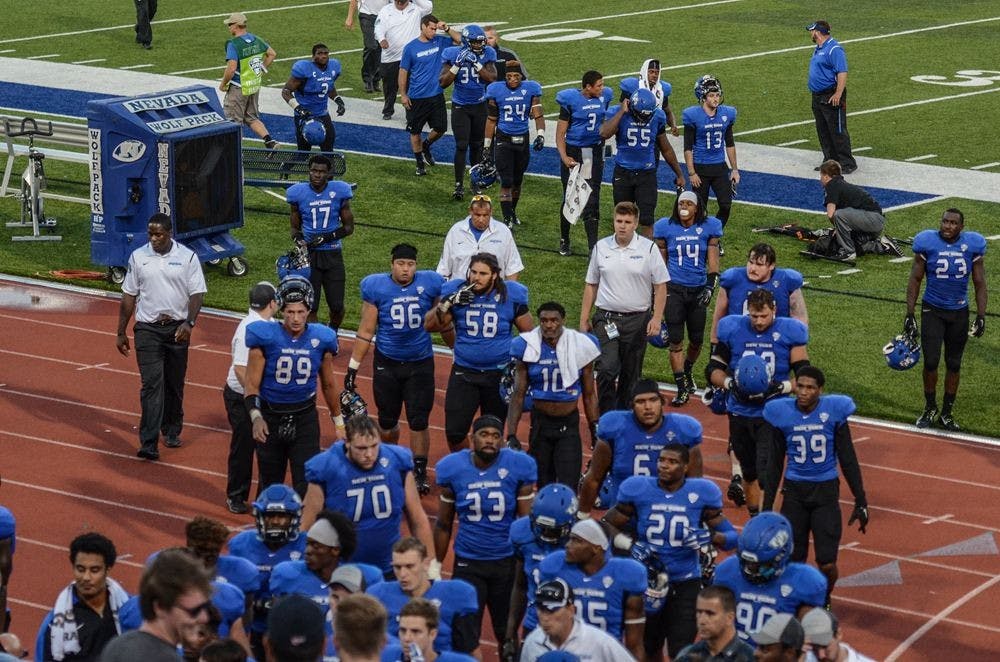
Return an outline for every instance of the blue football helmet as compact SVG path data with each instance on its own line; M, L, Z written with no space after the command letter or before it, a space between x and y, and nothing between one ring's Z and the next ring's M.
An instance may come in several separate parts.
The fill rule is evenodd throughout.
M470 181L473 186L479 189L484 189L488 188L494 184L498 178L498 174L495 166L492 162L486 163L481 162L473 166L470 170Z
M308 308L312 309L314 298L314 290L309 280L299 275L290 275L282 279L277 289L275 298L278 305L279 309L283 309L286 304L293 303L304 303Z
M696 98L699 102L703 100L706 95L710 92L718 92L721 96L723 93L721 83L717 77L709 73L698 78L694 87L694 93Z
M563 546L569 538L571 528L575 522L578 505L577 497L571 488L561 483L550 483L539 490L535 497L530 514L531 530L537 540L545 544Z
M641 124L647 124L653 116L657 107L656 97L653 92L647 89L641 88L631 95L629 102L629 112L636 123Z
M883 347L883 353L888 367L894 370L906 370L916 366L920 359L921 349L918 339L913 336L902 334L897 336Z
M737 386L743 393L749 396L760 395L766 392L773 375L771 368L763 358L755 354L748 354L741 357L734 372L734 379Z
M318 146L322 144L326 137L326 129L322 123L315 119L310 119L303 124L302 131L303 136L310 145Z
M658 334L647 337L647 341L654 347L662 349L668 347L668 328L666 322L662 320Z
M738 539L738 551L740 567L743 575L750 582L756 584L764 584L780 577L789 563L793 549L793 534L791 525L783 515L770 511L765 511L750 519L744 528Z
M303 246L294 248L277 259L275 264L279 282L292 275L300 276L308 280L310 276L311 272L309 261L308 250Z
M487 44L487 35L481 26L471 24L464 27L461 34L461 39L463 47L467 48L478 55L484 51Z
M282 544L298 539L302 510L302 501L296 492L287 485L277 483L266 488L252 504L252 510L258 532L257 537L264 542L278 543ZM286 514L292 517L287 524L279 525L269 522L269 515Z
M702 402L715 414L724 416L727 412L727 395L725 390L717 387L707 387L702 395Z
M346 421L356 416L367 416L368 413L366 401L354 390L343 390L340 395L341 414Z

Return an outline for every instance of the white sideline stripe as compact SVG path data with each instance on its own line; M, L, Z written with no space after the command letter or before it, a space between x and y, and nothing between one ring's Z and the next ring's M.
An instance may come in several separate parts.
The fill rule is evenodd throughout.
M50 34L0 40L0 44L7 43L21 42L60 37L111 31L123 29L135 29L135 23L120 25ZM331 1L252 10L246 10L242 13L248 15L339 4L344 4L349 0L334 0ZM183 17L153 21L152 25L159 26L172 23L219 18L225 19L229 14L211 14L206 15Z
M905 161L910 162L915 162L929 159L937 157L937 154L926 154L924 155L916 156L904 159Z
M31 60L38 60L45 59L56 58L60 56L60 54L56 53L51 54L39 55L27 57L24 59Z
M869 151L874 148L870 146L865 146L861 147L852 147L852 153L862 152L865 151Z
M969 167L972 170L978 170L992 168L996 166L1000 166L1000 162L992 162Z
M912 261L913 257L902 256L904 257L893 258L888 261L891 263L903 263L907 262Z
M0 50L0 54L4 54L17 52L16 51L16 49L6 49L4 50Z
M810 142L806 139L797 139L799 140L794 140L782 143L777 144L778 147L786 147L799 144L807 143ZM852 151L858 151L856 148Z
M875 609L880 609L896 613L929 618L933 615L922 612L901 608L888 606L884 604L871 602L843 596L838 593L837 598L838 602L844 602ZM954 625L956 625L983 630L991 632L1000 632L1000 627L997 627L955 619L946 618L942 621Z
M944 515L927 519L922 522L924 525L931 524L950 520L955 516L950 513Z
M82 60L70 63L76 65L81 65L106 61L106 58L94 58L96 59ZM5 51L0 51L1 53Z
M122 503L106 499L102 499L88 495L46 487L39 485L6 479L3 483L24 488L53 494L64 497L88 501L117 508L135 511L186 522L191 520L191 516L180 515Z
M149 68L155 66L155 65L151 63L145 64L140 64L124 66L117 68L123 70L135 70L145 68Z
M696 9L739 2L744 0L718 0L710 2L673 7L658 8L654 9L608 15L552 22L540 24L507 28L497 31L498 35L507 32L515 32L533 29L581 23L590 23L601 20L611 20L629 17L690 9Z
M886 659L886 662L893 662L901 657L911 646L950 614L981 593L1000 582L1000 573L988 581L971 590L935 615L894 649Z
M38 546L63 552L69 551L69 548L65 546L46 542L20 536L18 536L16 541ZM144 564L126 560L132 554L124 554L116 557L116 565L125 565L141 569L145 568Z

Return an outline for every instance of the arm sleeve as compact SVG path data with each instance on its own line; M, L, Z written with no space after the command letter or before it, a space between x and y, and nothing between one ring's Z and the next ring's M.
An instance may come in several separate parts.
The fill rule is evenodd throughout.
M762 509L766 511L773 510L774 503L784 468L786 452L786 442L783 432L778 428L772 426L772 433L768 442L772 446L769 455L771 459L761 473L762 486L764 491Z
M733 131L733 126L731 123L727 128L724 137L726 147L734 147L735 143Z
M692 151L693 149L696 138L696 128L694 125L684 124L684 151Z
M857 504L867 507L867 502L860 468L851 436L849 426L845 420L837 429L835 433L835 444L841 469Z

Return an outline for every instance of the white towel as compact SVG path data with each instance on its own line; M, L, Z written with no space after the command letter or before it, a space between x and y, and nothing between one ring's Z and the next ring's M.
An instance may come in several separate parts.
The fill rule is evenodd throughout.
M62 660L68 655L80 653L80 646L77 631L77 626L73 609L73 590L74 584L70 584L58 596L53 609L54 614L50 626L50 646L52 655L55 660ZM118 615L119 608L129 599L129 595L119 583L109 577L106 581L109 589L109 603L114 619L116 631L120 634L121 630Z
M566 387L570 386L578 381L580 370L593 361L601 354L597 345L584 334L572 329L564 328L555 348L559 369ZM540 326L523 335L527 346L522 359L525 362L536 362L540 358L542 341Z
M562 212L569 223L576 224L582 214L592 192L592 189L583 173L583 164L579 164L570 169L565 192L565 197Z
M653 59L648 59L644 61L639 73L639 85L640 89L648 89L652 91L656 98L658 108L663 106L664 98L663 87L659 78L651 88L647 77L649 66Z

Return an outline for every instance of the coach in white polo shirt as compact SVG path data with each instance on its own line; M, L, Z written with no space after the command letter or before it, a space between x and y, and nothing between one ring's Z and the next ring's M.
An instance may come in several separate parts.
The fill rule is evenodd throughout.
M469 215L452 226L446 236L442 253L436 271L447 279L466 278L471 257L479 252L486 252L496 256L500 269L500 276L507 280L516 280L524 267L512 234L506 225L492 218L492 199L485 195L474 195L470 203Z
M431 0L395 0L380 9L374 25L374 34L381 48L380 74L382 79L382 87L384 94L383 120L391 119L394 113L394 105L398 90L398 77L403 48L420 35L421 18L433 11L433 4Z
M187 363L189 341L207 289L200 262L194 252L172 239L172 223L169 216L159 213L152 215L147 225L148 243L137 248L129 257L119 312L116 347L123 356L129 356L131 347L125 330L134 312L137 321L133 329L137 362L142 384L140 393L141 415L138 457L149 460L159 460L158 441L162 431L167 447L175 448L181 445L180 434L183 423L183 394Z
M658 334L666 302L669 277L665 263L654 243L636 233L639 211L633 202L620 202L614 208L614 234L599 241L591 253L581 309L580 331L595 333L601 345L601 356L596 360L599 413L630 407L632 391L641 374L648 335ZM591 317L591 310L596 303L596 310Z

